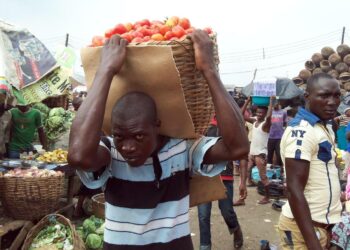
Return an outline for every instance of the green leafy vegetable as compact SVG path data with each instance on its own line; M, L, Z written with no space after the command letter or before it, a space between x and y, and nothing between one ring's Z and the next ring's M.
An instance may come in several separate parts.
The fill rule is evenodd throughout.
M86 239L86 246L91 249L99 249L103 243L103 242L102 238L99 235L92 233L88 235Z

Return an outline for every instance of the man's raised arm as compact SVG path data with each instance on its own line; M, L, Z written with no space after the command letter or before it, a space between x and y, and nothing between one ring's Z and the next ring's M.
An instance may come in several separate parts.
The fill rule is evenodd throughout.
M226 90L221 81L214 61L213 50L213 43L204 31L197 30L192 34L190 36L194 44L196 65L197 69L202 71L208 83L214 106L220 132L222 139L217 142L206 154L204 160L204 164L216 163L221 161L237 159L241 159L247 156L249 149L249 145L247 136L241 111L233 99Z
M106 103L111 83L114 75L118 74L124 62L126 55L126 49L127 41L118 36L114 36L106 42L102 50L101 61L91 88L86 98L79 109L71 127L68 160L69 164L77 167L83 170L95 171L108 164L110 160L110 156L106 150L99 146L101 132Z

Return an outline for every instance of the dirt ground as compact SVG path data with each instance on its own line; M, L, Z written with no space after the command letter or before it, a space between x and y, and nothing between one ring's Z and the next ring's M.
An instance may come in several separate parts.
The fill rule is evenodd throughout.
M279 250L279 239L276 227L280 213L272 209L271 204L263 205L256 204L261 197L257 192L255 187L248 187L248 196L245 206L234 207L237 214L240 225L241 225L244 237L244 244L242 250L260 250L260 240L268 240L270 244L276 246ZM211 220L212 250L226 250L233 249L233 236L229 234L225 223L216 202L215 201L212 209ZM192 238L195 250L199 250L199 230L198 223L197 208L192 208L190 214ZM239 177L236 177L234 186L236 195L238 193Z

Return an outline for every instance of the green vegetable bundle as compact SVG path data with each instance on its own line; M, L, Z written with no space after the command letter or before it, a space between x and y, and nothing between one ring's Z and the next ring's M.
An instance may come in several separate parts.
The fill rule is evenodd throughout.
M78 227L77 226L77 231L78 235L82 238L85 243L85 245L89 250L102 249L103 247L103 240L104 224L104 220L98 218L94 216L91 216L91 217L85 220L84 221L82 226Z
M48 226L41 230L34 239L29 249L30 250L41 249L45 249L42 247L46 247L53 246L57 249L64 250L73 250L73 246L72 233L69 227L68 227L56 221L51 223L52 224Z
M52 142L57 140L60 136L70 128L74 115L71 111L66 111L62 108L54 108L50 110L49 115L47 119L45 124L45 128L48 140Z

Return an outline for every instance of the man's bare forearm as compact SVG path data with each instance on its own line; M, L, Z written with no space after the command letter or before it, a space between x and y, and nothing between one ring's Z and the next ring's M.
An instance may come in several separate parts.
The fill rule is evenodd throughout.
M89 91L89 93L79 109L73 122L71 130L70 139L69 151L71 155L80 155L76 158L82 158L82 156L94 155L92 153L97 151L99 144L106 104L111 82L114 76L112 72L104 69L100 68L96 74L92 87Z
M243 149L244 153L248 151L248 140L245 129L244 122L240 109L233 99L228 93L224 87L219 77L218 73L215 69L211 69L203 72L206 79L208 83L214 105L217 119L218 121L218 126L224 142L226 146L231 152L236 150Z
M314 250L322 250L322 248L316 234L312 223L311 214L306 200L303 192L292 191L288 193L288 199L293 215L308 248Z

